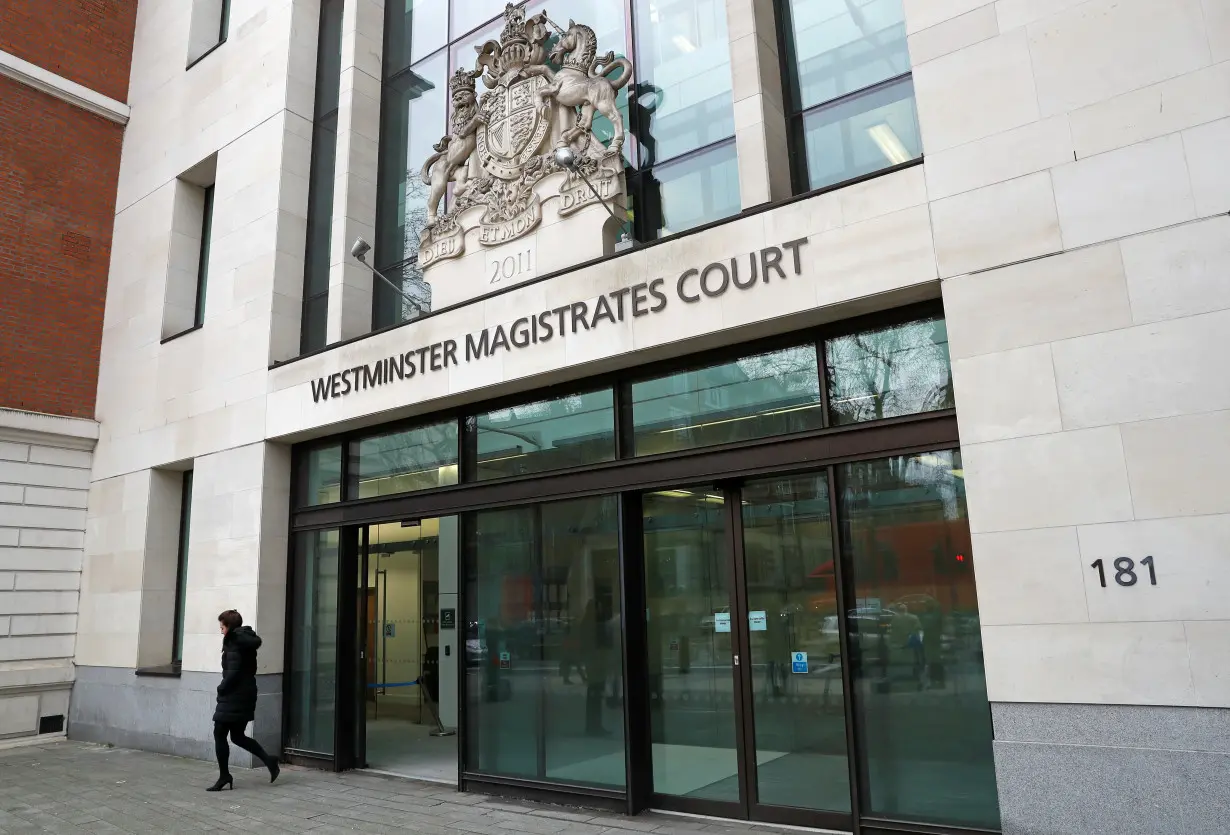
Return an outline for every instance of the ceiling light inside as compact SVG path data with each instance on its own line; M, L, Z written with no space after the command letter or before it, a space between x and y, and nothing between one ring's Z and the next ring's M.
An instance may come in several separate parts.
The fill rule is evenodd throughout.
M886 122L870 127L867 131L871 138L891 164L901 164L909 161L913 158L890 126Z

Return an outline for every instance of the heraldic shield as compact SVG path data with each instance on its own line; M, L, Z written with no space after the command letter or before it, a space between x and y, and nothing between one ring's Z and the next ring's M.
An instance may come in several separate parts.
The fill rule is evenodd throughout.
M540 99L537 92L549 83L545 78L536 75L520 79L507 86L501 84L483 96L483 107L486 123L479 126L477 133L477 149L481 165L490 174L503 180L519 179L527 162L541 152L541 146L551 126L551 104Z

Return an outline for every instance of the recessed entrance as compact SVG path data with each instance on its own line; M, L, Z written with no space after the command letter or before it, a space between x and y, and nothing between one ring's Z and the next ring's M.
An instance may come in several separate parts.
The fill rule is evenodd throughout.
M453 784L457 783L457 666L459 655L456 614L457 608L458 517L450 516L373 524L361 529L357 569L358 595L356 602L358 654L361 670L361 727L356 730L356 742L361 742L357 763L378 771Z

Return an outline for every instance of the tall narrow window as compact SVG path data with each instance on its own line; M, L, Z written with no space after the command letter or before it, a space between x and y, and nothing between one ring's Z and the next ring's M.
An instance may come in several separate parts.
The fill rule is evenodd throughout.
M190 530L193 471L189 470L183 473L182 481L181 504L176 575L174 629L172 651L172 662L176 665L182 664L184 636L187 581L187 564L189 549L189 534Z
M195 304L194 319L193 323L196 328L204 324L206 294L213 214L214 196L214 186L210 185L204 189L204 203L202 229Z
M919 158L922 152L908 54L902 0L870 0L864 3L833 4L825 0L780 0L784 49L787 57L792 167L796 193L836 184Z
M339 104L343 0L324 0L321 5L309 199L301 332L301 351L305 353L324 348L326 344L334 184L336 170L337 122Z
M172 210L171 236L169 241L165 290L163 296L162 336L164 340L195 330L204 324L205 318L215 198L216 155L195 166L175 180Z
M729 46L725 3L720 0L664 0L653 3L636 3L636 94L633 118L639 152L639 170L631 178L630 191L637 206L637 237L647 241L736 214L740 208Z
M228 39L230 12L230 0L191 0L191 11L189 32L188 69L212 52Z
M224 42L228 37L230 13L230 0L221 0L220 18L219 25L219 34L218 39L219 43Z

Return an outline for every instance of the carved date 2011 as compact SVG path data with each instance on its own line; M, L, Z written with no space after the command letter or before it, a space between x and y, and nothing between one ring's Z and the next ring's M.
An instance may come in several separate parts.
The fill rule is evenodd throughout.
M533 248L527 248L516 253L494 261L490 265L492 272L489 283L493 284L519 277L533 270Z
M1115 581L1119 586L1128 587L1136 585L1138 578L1135 561L1127 557L1121 557L1114 560ZM1158 584L1153 556L1149 556L1140 561L1140 565L1147 568L1150 584L1154 586ZM1103 559L1098 559L1089 566L1097 571L1101 587L1106 588L1108 584Z

